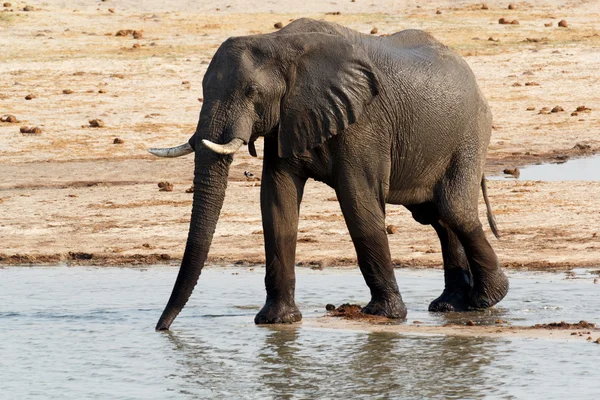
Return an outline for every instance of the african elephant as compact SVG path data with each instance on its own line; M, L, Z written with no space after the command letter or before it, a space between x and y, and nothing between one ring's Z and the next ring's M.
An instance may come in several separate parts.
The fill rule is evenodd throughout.
M325 183L335 190L357 254L358 264L372 295L364 313L404 319L407 312L395 279L385 225L385 203L404 205L419 223L432 225L441 241L445 276L445 291L429 305L431 312L491 307L505 297L509 284L483 231L478 214L478 195L481 186L492 231L498 235L486 192L484 166L491 133L491 113L467 63L423 30L405 30L383 38L362 34L336 24L301 18L275 33L229 38L219 47L202 80L204 100L195 132L186 144L171 148L149 150L155 155L173 157L195 152L194 196L190 227L182 263L170 298L155 329L167 330L192 294L206 259L226 192L229 167L234 153L247 143L250 154L256 156L254 141L264 136L264 155L260 198L266 257L266 303L254 319L257 324L298 322L302 316L295 303L295 255L300 202L308 177Z

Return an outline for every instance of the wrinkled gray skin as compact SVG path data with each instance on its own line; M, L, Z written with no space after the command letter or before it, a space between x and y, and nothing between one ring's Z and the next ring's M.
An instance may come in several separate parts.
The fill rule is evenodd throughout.
M491 132L491 113L470 69L461 58L424 31L408 30L385 37L368 36L328 22L301 19L272 34L230 38L219 47L203 79L204 100L197 128L189 143L195 150L194 202L188 239L182 263L171 297L155 329L167 330L192 294L206 259L225 194L232 155L219 155L203 145L202 138L224 145L237 137L249 146L249 152L255 156L254 141L262 135L265 143L261 193L261 203L266 255L266 304L254 319L257 324L298 322L302 316L294 301L295 279L294 269L299 207L308 177L323 182L335 190L357 254L360 269L371 292L371 300L362 312L394 318L405 318L406 309L396 283L385 226L385 203L404 205L419 223L432 225L441 241L445 274L445 290L429 307L431 311L455 311L489 307L500 301L508 292L508 282L486 237L478 217L478 200L480 185L490 211L485 191L484 163Z

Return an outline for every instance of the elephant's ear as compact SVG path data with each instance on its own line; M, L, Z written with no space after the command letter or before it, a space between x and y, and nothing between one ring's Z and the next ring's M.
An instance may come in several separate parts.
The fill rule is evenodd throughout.
M319 33L311 33L302 35L293 35L299 50L296 58L291 62L287 78L287 90L281 102L280 119L278 137L279 146L278 151L280 157L289 157L301 154L321 144L332 136L341 132L359 119L365 108L379 92L379 82L373 65L364 50L342 37Z

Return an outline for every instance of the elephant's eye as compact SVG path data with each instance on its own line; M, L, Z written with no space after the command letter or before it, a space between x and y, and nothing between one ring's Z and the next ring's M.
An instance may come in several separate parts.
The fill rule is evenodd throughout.
M249 85L248 85L245 92L246 96L251 98L255 96L258 92L258 88L255 84L251 84Z

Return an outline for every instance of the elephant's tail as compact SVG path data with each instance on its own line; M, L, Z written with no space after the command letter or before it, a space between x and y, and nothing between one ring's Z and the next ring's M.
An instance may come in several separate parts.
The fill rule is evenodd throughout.
M499 239L500 237L494 216L491 207L488 197L487 193L486 178L484 173L481 180L481 186L484 199L487 211L488 222L493 233L495 237Z

